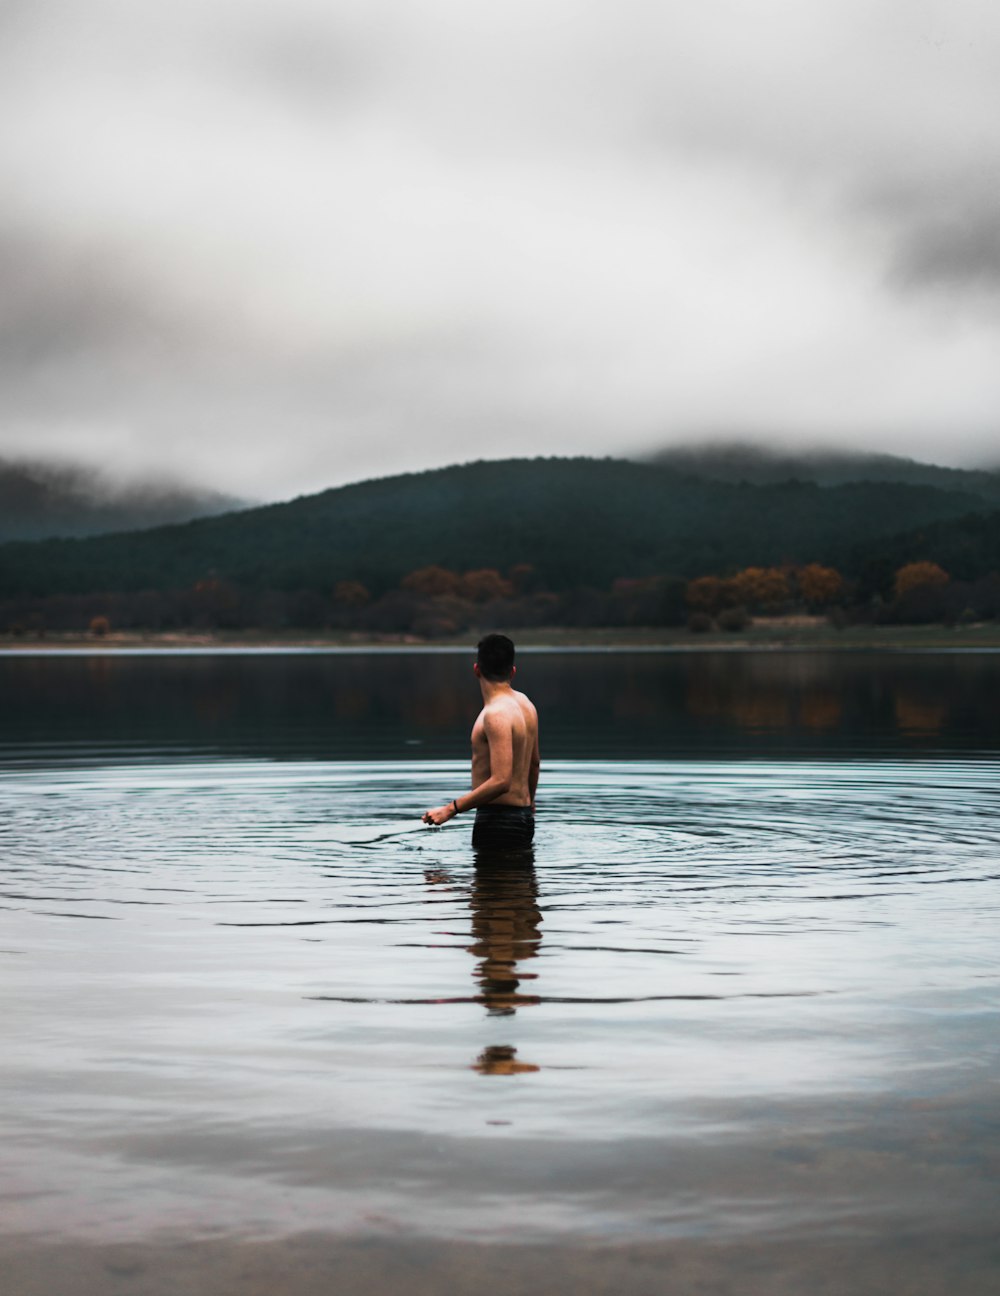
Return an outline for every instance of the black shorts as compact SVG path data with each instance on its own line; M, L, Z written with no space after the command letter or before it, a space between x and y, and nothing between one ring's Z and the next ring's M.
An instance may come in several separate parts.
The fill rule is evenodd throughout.
M472 836L472 848L483 850L512 851L527 849L532 843L534 832L534 812L528 806L496 805L488 804L477 809Z

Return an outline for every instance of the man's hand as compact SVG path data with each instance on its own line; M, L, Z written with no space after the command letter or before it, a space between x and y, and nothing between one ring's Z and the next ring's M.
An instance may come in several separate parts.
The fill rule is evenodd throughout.
M437 826L442 825L455 816L455 810L453 802L434 809L431 809L425 812L422 817L422 821L427 824Z

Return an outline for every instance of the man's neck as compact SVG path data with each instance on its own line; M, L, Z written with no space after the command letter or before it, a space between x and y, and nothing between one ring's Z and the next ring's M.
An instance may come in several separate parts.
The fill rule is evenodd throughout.
M480 675L479 681L484 704L488 703L501 693L512 693L512 685L509 680L501 681L491 681Z

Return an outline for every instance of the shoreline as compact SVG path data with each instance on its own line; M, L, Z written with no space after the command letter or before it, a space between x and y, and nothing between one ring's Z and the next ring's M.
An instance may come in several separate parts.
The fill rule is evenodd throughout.
M1000 651L1000 622L958 626L851 626L839 629L818 618L760 619L744 631L695 633L685 628L610 628L534 627L509 630L519 649L543 651L655 651L684 653L773 651ZM456 636L426 639L410 634L366 634L358 632L246 631L120 631L99 637L86 633L51 633L44 636L0 636L0 655L55 652L178 651L331 651L342 652L441 651L471 651L484 628Z

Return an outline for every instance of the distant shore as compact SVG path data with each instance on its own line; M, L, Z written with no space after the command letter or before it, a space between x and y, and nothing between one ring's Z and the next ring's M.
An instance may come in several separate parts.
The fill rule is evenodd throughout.
M911 626L850 626L838 629L821 617L760 618L743 631L694 633L686 628L593 628L556 627L506 628L521 648L623 649L665 650L682 652L729 651L783 651L1000 649L1000 623L990 622L950 627L939 625ZM0 635L0 655L5 651L87 649L99 652L138 648L156 650L297 648L370 650L441 648L460 649L474 644L482 630L442 639L427 639L405 634L373 635L342 631L212 631L187 630L183 631L114 631L100 637L84 633L50 633L43 637Z

